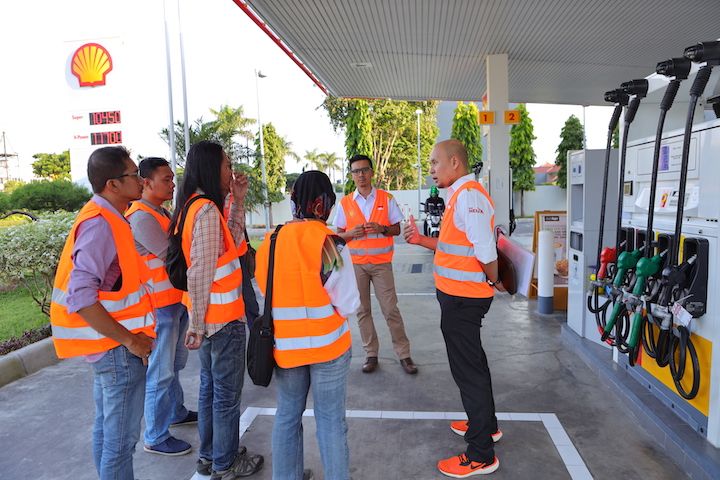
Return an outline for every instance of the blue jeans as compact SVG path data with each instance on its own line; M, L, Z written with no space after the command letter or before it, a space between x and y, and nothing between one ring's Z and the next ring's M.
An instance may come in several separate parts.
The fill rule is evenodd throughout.
M241 391L243 384L245 364L245 343L246 339L245 324L234 320L209 338L204 338L199 351L201 366L198 412L198 426L200 441L199 457L213 461L213 470L218 471L227 470L235 459L239 446L239 427Z
M100 480L134 480L132 456L135 450L135 445L139 439L145 389L146 368L139 357L132 354L123 345L110 350L101 358L92 365L94 372L94 385L93 389L96 412L93 433L93 447L94 461Z
M245 311L248 327L252 327L252 323L259 315L259 308L255 291L253 287L250 273L248 269L247 260L247 255L240 256L240 261L242 273L242 294L245 307Z
M278 393L277 408L272 435L272 463L274 480L302 480L304 464L303 457L303 438L302 415L305 409L308 392L312 387L314 413L317 429L317 437L325 478L336 480L346 480L350 478L349 469L349 451L347 441L347 427L345 412L347 377L352 352L348 351L333 361L287 369L277 367L275 371L275 381Z
M148 446L155 446L167 440L170 436L169 428L172 423L182 420L186 417L188 412L184 405L184 394L179 379L179 371L185 367L188 357L188 350L184 344L185 336L188 326L188 314L186 308L180 303L156 309L156 325L155 329L157 336L153 350L148 363L145 400L145 421L144 444Z

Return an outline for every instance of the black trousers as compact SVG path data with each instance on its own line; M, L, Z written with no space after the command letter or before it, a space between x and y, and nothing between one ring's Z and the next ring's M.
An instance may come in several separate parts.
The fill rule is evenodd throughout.
M492 462L494 458L494 449L491 435L498 430L490 373L485 352L482 347L480 331L483 318L488 311L492 302L492 298L468 298L449 295L437 290L437 296L441 309L441 329L445 341L451 373L460 391L462 403L468 418L468 429L464 437L468 445L466 452L469 459L478 462Z

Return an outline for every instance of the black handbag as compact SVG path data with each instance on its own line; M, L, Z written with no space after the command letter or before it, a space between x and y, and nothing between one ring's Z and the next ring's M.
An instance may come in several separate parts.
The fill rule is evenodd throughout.
M183 291L187 291L187 262L182 249L182 234L189 207L196 201L202 198L212 200L207 196L201 195L190 198L183 207L180 213L180 219L177 231L169 234L168 241L168 246L165 263L166 268L170 282L175 288Z
M256 250L251 245L247 230L248 229L244 229L244 234L247 246L247 251L244 256L248 274L250 279L255 278L256 258Z
M270 238L269 256L264 308L263 314L254 320L250 329L247 351L247 365L248 373L254 384L266 387L270 384L276 363L274 357L274 329L272 313L272 301L274 270L274 263L276 240L279 232L283 225L278 225Z

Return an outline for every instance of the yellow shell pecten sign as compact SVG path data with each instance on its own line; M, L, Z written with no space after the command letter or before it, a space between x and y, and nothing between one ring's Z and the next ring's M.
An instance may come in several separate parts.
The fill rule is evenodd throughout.
M72 56L71 65L71 72L78 78L80 87L92 86L90 87L106 85L106 76L112 69L112 59L107 49L101 45L96 43L87 43L78 48Z

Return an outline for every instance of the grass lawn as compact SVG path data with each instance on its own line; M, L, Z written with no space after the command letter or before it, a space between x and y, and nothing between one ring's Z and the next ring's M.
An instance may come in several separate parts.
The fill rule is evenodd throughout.
M0 293L0 342L8 339L12 337L19 337L24 332L30 329L42 326L49 322L49 318L42 313L29 294L22 287L17 289Z

